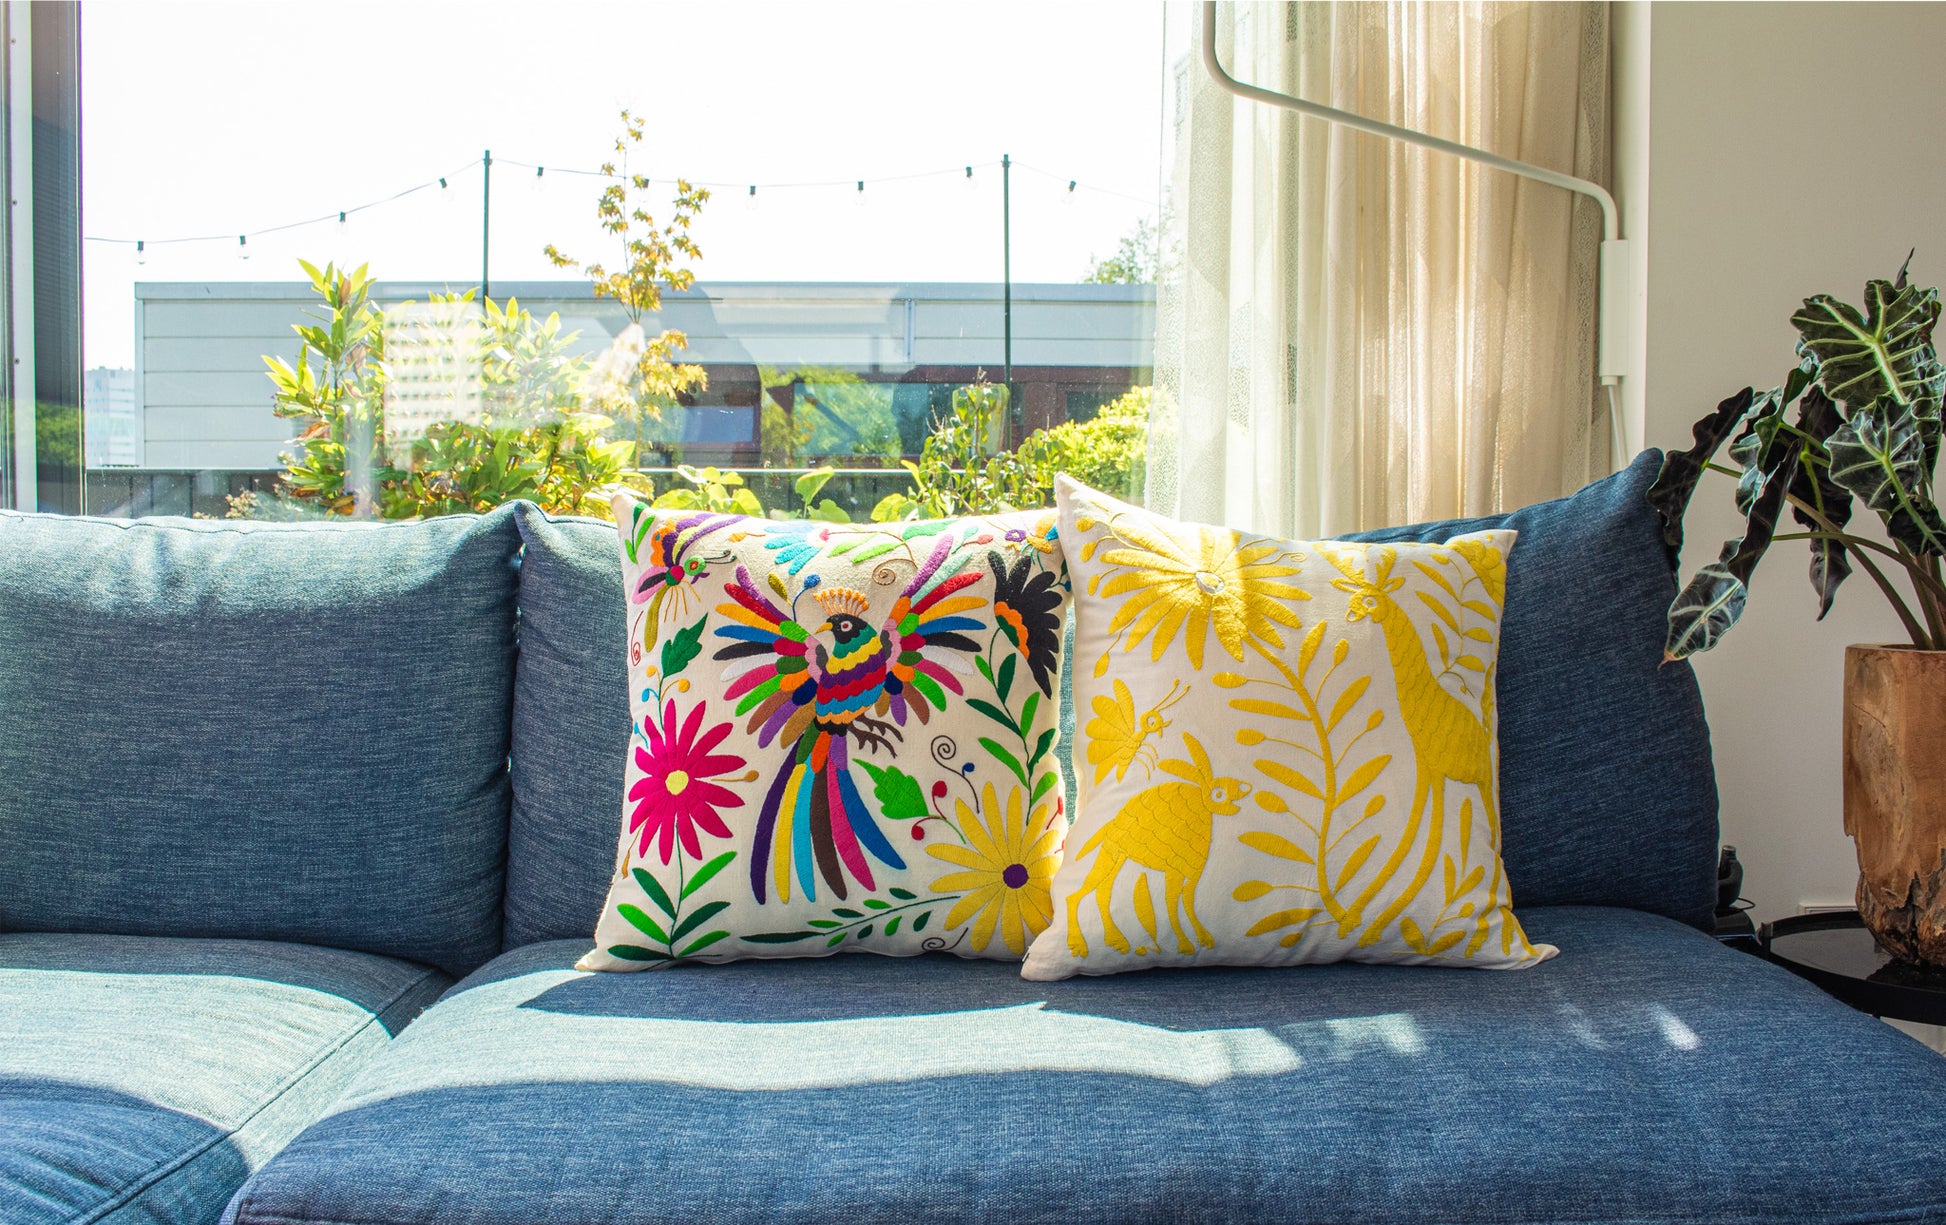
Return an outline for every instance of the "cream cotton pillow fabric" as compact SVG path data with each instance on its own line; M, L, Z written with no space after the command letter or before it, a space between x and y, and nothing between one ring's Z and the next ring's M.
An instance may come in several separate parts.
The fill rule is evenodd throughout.
M1171 521L1060 478L1058 532L1076 588L1077 813L1053 887L1053 922L1033 941L1022 974L1038 981L1172 965L1289 965L1341 961L1520 969L1558 951L1528 942L1514 913L1499 850L1494 677L1512 531L1475 532L1438 545L1291 542Z
M1057 687L1068 582L1050 511L883 525L783 522L708 512L654 510L623 494L615 500L629 616L629 678L633 720L620 839L612 885L583 969L640 969L678 961L809 956L854 949L897 955L943 950L965 956L1017 959L1050 918L1049 891L1067 825L1058 765Z

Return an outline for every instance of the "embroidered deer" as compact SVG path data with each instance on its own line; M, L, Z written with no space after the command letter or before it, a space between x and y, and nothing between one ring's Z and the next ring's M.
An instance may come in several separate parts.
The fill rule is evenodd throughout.
M1117 878L1126 862L1164 875L1165 909L1183 955L1196 952L1177 912L1187 919L1202 947L1214 948L1215 940L1194 913L1194 895L1211 849L1214 816L1236 814L1239 800L1253 789L1250 784L1231 777L1214 777L1209 756L1193 735L1183 734L1192 760L1164 759L1158 765L1162 771L1184 781L1158 783L1135 794L1116 815L1082 845L1075 858L1099 852L1080 888L1067 898L1068 947L1076 959L1087 957L1088 947L1077 920L1082 898L1094 894L1108 945L1124 955L1131 951L1129 942L1112 919L1110 905Z
M1373 548L1369 555L1377 565L1370 580L1364 576L1365 550L1332 550L1328 559L1346 577L1331 584L1350 595L1347 621L1370 620L1381 629L1392 666L1402 718L1414 751L1416 767L1413 798L1404 833L1383 867L1346 910L1337 932L1342 939L1358 928L1366 907L1399 872L1425 824L1424 848L1415 877L1367 927L1359 939L1360 948L1375 944L1431 877L1443 842L1446 782L1477 787L1488 822L1498 833L1492 741L1487 722L1493 699L1490 671L1478 712L1447 690L1432 671L1416 627L1392 596L1406 581L1390 574L1397 554L1390 548Z

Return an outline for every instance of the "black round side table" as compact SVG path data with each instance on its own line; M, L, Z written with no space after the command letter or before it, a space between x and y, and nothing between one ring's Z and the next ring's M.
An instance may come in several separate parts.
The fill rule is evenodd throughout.
M1946 1026L1946 971L1923 968L1896 961L1879 946L1854 910L1787 917L1763 924L1758 935L1763 955L1820 987L1834 997L1874 1016Z

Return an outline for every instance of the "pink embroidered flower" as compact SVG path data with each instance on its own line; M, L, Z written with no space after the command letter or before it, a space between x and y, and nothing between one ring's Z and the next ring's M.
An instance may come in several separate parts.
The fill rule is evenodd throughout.
M697 828L719 839L733 836L717 810L742 806L744 798L720 784L725 781L745 781L726 777L744 768L745 760L735 755L710 753L730 733L733 723L725 722L698 736L705 718L706 703L699 703L679 728L674 701L665 704L659 729L653 720L643 720L649 747L636 746L634 759L644 774L627 793L634 805L629 828L638 838L638 854L646 858L653 841L664 864L671 862L675 840L679 837L685 853L696 859L702 854Z

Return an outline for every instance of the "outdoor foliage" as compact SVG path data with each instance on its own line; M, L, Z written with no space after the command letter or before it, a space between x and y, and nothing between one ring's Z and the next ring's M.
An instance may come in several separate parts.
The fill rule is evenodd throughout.
M276 509L255 498L232 513L288 514L301 511L400 518L479 511L522 497L562 513L605 513L606 491L623 484L647 491L647 483L627 470L634 443L606 439L611 419L579 408L587 361L568 352L576 336L561 333L557 316L538 321L515 302L472 304L472 294L436 296L417 311L408 303L389 314L369 301L373 279L365 266L352 271L302 264L327 313L315 323L295 325L301 344L295 362L266 356L278 415L298 422L297 451L279 455L285 467ZM477 391L477 402L466 404L468 419L416 423L408 393L417 382L439 392L463 385ZM453 403L440 399L439 415L451 418Z
M1038 433L1042 462L1051 473L1064 473L1093 488L1122 498L1139 502L1145 466L1152 395L1151 386L1134 387L1102 408L1094 418L1080 422L1067 422Z
M1047 465L1038 432L1015 451L999 450L995 445L1008 418L1009 389L983 381L953 391L951 412L936 421L924 444L919 463L903 462L915 481L912 494L889 494L872 510L872 519L879 522L939 518L1046 506L1054 475Z
M1938 289L1911 287L1903 266L1894 281L1870 280L1862 310L1827 295L1811 296L1793 316L1799 361L1780 387L1760 393L1746 387L1695 424L1693 448L1669 455L1648 497L1661 516L1666 544L1676 556L1683 542L1682 517L1705 470L1737 478L1736 503L1748 526L1688 582L1670 608L1666 659L1679 659L1716 645L1742 613L1752 572L1773 541L1806 540L1811 547L1810 575L1822 618L1854 564L1873 580L1898 614L1915 648L1946 650L1946 588L1940 562L1946 551L1946 523L1932 493L1942 434L1941 403L1946 381L1932 338L1941 308ZM1890 540L1889 546L1847 531L1855 500L1880 516ZM1887 576L1889 567L1902 571L1913 592L1909 601ZM1804 532L1775 532L1786 506ZM1728 452L1736 467L1712 463L1715 452L1735 433Z
M543 251L556 267L581 269L590 279L595 295L619 302L630 323L594 367L597 408L637 423L657 420L681 393L703 389L707 379L702 367L673 360L688 345L685 333L667 328L651 339L642 328L643 315L660 310L664 290L683 291L694 285L694 270L686 265L703 257L688 230L710 192L679 178L668 222L659 226L638 199L652 187L649 177L628 171L629 146L643 141L645 120L625 109L621 114L623 130L613 146L622 164L606 163L600 169L611 180L598 196L597 213L602 229L619 240L621 262L613 268L599 262L585 264L549 243Z

